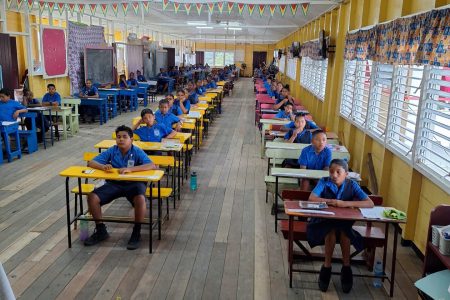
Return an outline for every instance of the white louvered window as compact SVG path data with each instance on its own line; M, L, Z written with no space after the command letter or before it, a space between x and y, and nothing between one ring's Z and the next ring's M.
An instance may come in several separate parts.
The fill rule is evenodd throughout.
M393 67L392 65L382 64L374 64L372 71L372 84L368 106L367 123L366 127L368 131L372 136L380 141L384 142L389 106L389 101L391 94Z
M362 126L365 126L365 123L367 114L367 110L369 99L370 87L371 83L372 65L372 61L357 61L356 65L355 76L355 83L353 105L353 109L352 118L355 124Z
M351 117L353 105L353 96L355 88L356 74L356 61L354 60L351 61L347 60L345 62L344 69L343 82L341 100L340 109L340 113L345 119L351 120Z
M401 65L394 67L393 81L393 85L388 118L388 122L386 142L389 147L410 159L415 134L419 102L422 87L421 87L423 71L423 66L405 66Z
M302 57L301 63L300 84L306 89L313 94L319 99L323 101L325 97L327 75L328 59L322 60L314 60L308 57Z
M434 67L429 67L425 72L424 77L424 91L421 100L421 106L420 121L418 125L418 130L415 153L415 162L418 168L422 169L431 174L446 185L450 185L450 68Z

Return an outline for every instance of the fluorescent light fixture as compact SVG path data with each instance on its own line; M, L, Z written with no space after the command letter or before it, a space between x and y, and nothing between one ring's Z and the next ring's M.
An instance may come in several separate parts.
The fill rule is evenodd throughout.
M209 26L198 26L195 28L200 29L213 29L213 27Z
M188 25L195 26L205 26L206 24L206 22L202 21L194 21L190 22L187 22Z
M243 28L233 27L229 27L228 29L230 30L241 31L242 29Z

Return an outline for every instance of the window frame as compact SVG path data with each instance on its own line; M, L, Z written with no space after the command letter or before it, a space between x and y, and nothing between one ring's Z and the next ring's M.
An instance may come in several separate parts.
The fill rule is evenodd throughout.
M301 86L307 90L311 93L317 98L324 103L325 97L327 84L328 64L328 59L322 60L314 60L309 57L301 57L300 75L299 82Z

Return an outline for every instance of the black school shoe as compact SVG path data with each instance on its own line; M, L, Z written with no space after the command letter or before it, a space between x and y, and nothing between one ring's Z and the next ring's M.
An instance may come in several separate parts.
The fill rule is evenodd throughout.
M330 282L332 269L333 268L329 267L328 268L323 265L322 265L319 276L319 282L318 280L319 288L322 292L326 292L328 288Z
M341 273L341 283L342 289L344 293L348 293L351 291L353 284L353 277L352 270L350 266L342 266Z
M138 249L140 245L140 241L141 237L140 234L140 230L133 229L132 235L131 236L128 242L127 247L128 250L134 250Z
M84 241L84 245L87 246L92 246L110 237L109 236L109 235L106 229L106 228L105 224L101 223L99 224L97 224L93 234L86 240Z

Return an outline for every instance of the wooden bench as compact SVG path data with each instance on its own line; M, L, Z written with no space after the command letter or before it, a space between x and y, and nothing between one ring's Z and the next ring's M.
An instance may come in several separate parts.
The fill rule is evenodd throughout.
M367 222L367 226L354 225L353 229L361 235L363 239L365 248L364 251L365 261L369 270L373 269L376 247L386 247L385 232L381 229L379 227L373 226L371 222ZM300 220L294 223L294 243L304 252L306 256L313 258L313 254L302 244L303 241L307 241L307 236L306 232L307 228L307 220ZM309 199L310 191L288 190L282 191L282 198L285 200L301 200L306 201ZM283 236L287 241L289 232L289 224L288 220L280 220L280 226ZM383 201L382 196L373 195L369 195L369 199L370 197L376 206L381 206ZM361 252L356 251L351 254L351 258L353 258Z

